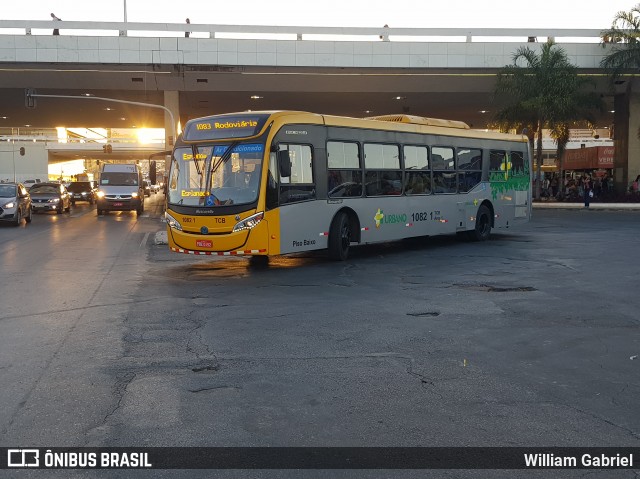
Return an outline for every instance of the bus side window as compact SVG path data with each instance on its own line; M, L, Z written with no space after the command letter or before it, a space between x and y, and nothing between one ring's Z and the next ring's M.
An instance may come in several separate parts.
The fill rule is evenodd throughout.
M327 143L328 176L327 181L327 193L329 198L346 197L358 197L362 196L362 171L360 166L359 143L351 142L329 141Z
M507 156L505 151L491 150L489 155L490 160L489 173L491 181L506 181L507 165Z
M404 190L406 195L430 194L432 191L432 184L428 150L426 146L415 146L407 145L403 147L405 172L404 183Z
M478 149L466 148L457 148L458 180L458 192L465 193L469 191L474 187L481 182L482 172L482 151Z
M280 204L310 200L315 198L315 185L313 177L313 169L312 165L313 159L311 146L307 145L293 144L279 144L279 150L288 150L291 163L291 176L287 178L280 178L280 193L279 200Z
M278 173L277 154L273 151L270 155L268 173L266 195L266 209L269 210L276 208L278 205L278 181L277 183Z
M365 194L368 196L397 196L402 194L403 186L402 182L403 176L400 166L400 157L399 146L395 144L369 143L364 143L364 150L365 176Z
M521 151L512 151L511 154L511 176L528 176L528 168L525 166L524 155Z
M434 146L432 149L433 184L434 193L457 193L457 188L456 159L453 148L449 147L438 147Z

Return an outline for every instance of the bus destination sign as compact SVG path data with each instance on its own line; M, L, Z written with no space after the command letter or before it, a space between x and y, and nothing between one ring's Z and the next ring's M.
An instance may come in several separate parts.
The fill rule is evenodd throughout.
M185 128L184 135L184 139L188 141L211 140L216 140L228 138L244 138L254 136L259 133L269 115L236 115L230 116L226 115L222 116L208 117L190 121Z

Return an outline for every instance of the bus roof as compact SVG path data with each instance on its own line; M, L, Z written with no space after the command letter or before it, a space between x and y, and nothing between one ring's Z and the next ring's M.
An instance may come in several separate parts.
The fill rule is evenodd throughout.
M362 118L329 115L293 110L268 110L262 111L240 112L209 116L190 120L185 126L185 132L191 124L206 122L211 119L223 119L230 116L234 119L245 117L267 117L275 121L281 121L295 123L322 124L328 126L357 128L452 136L470 138L503 140L522 142L528 142L526 135L517 135L485 130L473 130L464 122L451 120L430 118L404 114L386 115ZM269 123L265 122L255 129L260 130ZM253 136L260 131L254 131ZM185 138L188 142L191 138Z

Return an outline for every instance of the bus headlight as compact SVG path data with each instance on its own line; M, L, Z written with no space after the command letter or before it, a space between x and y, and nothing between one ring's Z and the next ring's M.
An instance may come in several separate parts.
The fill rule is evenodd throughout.
M182 228L179 222L169 214L165 212L165 219L167 223L170 228L175 229L182 232Z
M103 198L105 195L106 194L102 191L98 191L96 194L98 198Z
M234 232L245 230L249 230L253 228L259 224L262 220L264 216L264 212L259 212L239 222L234 226L233 231Z

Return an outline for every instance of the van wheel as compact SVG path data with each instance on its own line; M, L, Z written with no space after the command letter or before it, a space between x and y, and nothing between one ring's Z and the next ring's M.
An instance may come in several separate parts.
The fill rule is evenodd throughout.
M491 232L492 227L491 224L491 213L488 207L484 205L481 205L478 210L476 217L476 221L475 228L467 233L468 238L472 241L485 241L489 239Z
M340 212L333 220L330 228L328 244L329 255L333 260L345 261L348 257L352 235L351 226L348 215L344 212Z

